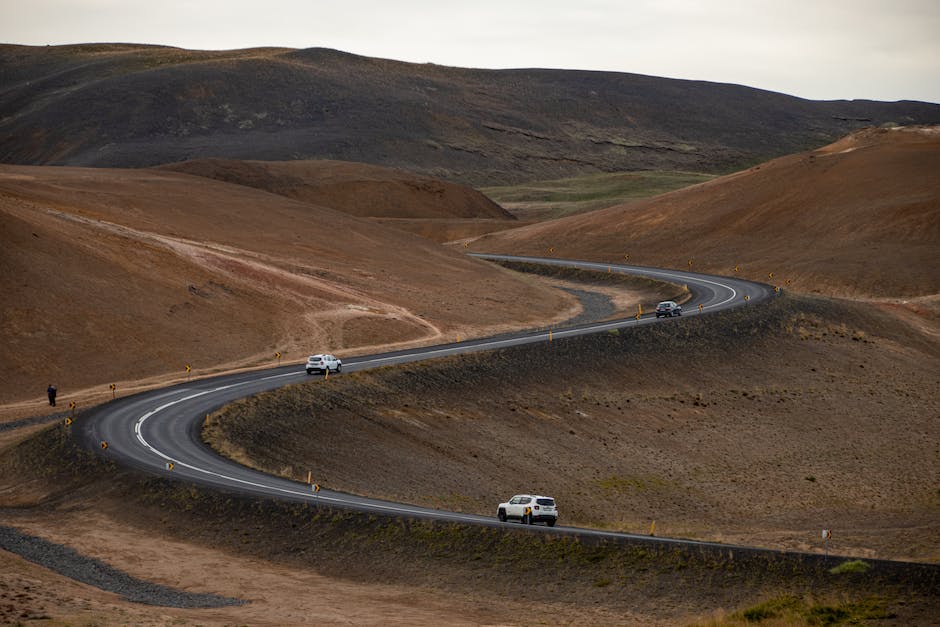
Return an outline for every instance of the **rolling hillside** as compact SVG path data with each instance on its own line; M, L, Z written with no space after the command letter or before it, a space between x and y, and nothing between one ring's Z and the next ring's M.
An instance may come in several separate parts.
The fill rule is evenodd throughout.
M853 297L927 297L940 293L940 274L937 270L940 230L940 127L861 131L818 150L784 157L729 176L645 200L484 236L471 243L471 250L546 255L551 250L560 257L618 261L628 254L631 262L643 265L687 268L690 258L694 269L719 274L734 274L736 265L741 275L801 291Z
M325 206L360 217L406 219L491 219L514 221L515 217L481 193L468 187L417 175L406 171L357 163L321 160L276 162L204 159L167 165L163 169L187 173L259 189L297 200Z
M0 316L0 361L4 366L0 403L35 397L53 380L63 392L111 382L138 382L149 377L180 375L189 363L195 372L274 362L274 352L282 352L285 362L303 360L310 351L365 352L370 347L453 341L459 334L491 333L577 314L574 298L526 278L415 236L340 212L248 187L162 170L121 170L48 167L1 166L0 175L0 289L5 301Z
M138 167L203 158L270 160L333 159L398 167L440 178L481 186L630 170L728 171L784 154L820 147L859 127L895 123L940 123L940 105L930 103L851 101L816 102L741 86L617 73L539 69L477 70L367 58L326 49L255 49L228 51L192 51L166 47L120 44L92 44L46 47L0 45L0 161L13 164Z

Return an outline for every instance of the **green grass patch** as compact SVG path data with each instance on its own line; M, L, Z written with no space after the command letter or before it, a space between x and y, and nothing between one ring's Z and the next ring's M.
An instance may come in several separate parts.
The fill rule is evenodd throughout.
M821 601L799 595L782 595L729 615L726 619L709 622L708 626L719 627L747 624L759 624L766 621L773 625L807 625L820 626L854 624L860 624L868 621L889 618L886 600L875 595L855 600L846 600L833 602Z
M675 171L641 171L634 172L608 173L572 178L535 182L518 185L483 188L485 194L519 217L524 219L547 220L615 205L626 201L650 197L713 179L713 175L699 173Z
M854 573L863 573L869 570L870 566L868 563L861 560L853 560L844 562L833 568L829 572L833 574Z

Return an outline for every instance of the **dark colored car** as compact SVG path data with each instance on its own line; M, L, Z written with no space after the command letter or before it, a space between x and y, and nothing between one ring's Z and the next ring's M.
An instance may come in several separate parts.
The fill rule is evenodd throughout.
M655 310L655 314L657 318L664 317L681 316L681 306L673 301L663 301L658 304Z

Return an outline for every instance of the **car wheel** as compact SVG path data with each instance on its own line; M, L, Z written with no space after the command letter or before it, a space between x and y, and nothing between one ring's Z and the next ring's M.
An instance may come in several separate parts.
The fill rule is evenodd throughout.
M339 373L342 371L342 366L340 363L338 366L337 364L336 372Z
M307 375L311 375L313 374L313 370L309 369L306 370Z
M552 527L554 527L556 523L556 521L555 519L551 519L547 521L547 526Z
M499 508L497 517L500 522L506 522L507 519L506 514L504 509L500 509Z

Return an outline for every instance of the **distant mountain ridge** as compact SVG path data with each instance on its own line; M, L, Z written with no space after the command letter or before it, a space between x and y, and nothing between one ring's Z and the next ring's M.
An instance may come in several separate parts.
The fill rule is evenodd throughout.
M727 171L785 154L819 147L864 126L940 123L940 105L921 102L813 101L742 86L618 73L543 69L479 70L369 58L321 48L303 49L268 48L227 51L197 51L122 43L42 47L0 45L0 162L21 164L140 167L204 158L271 160L329 159L370 163L469 184L498 184L602 172L650 169Z

